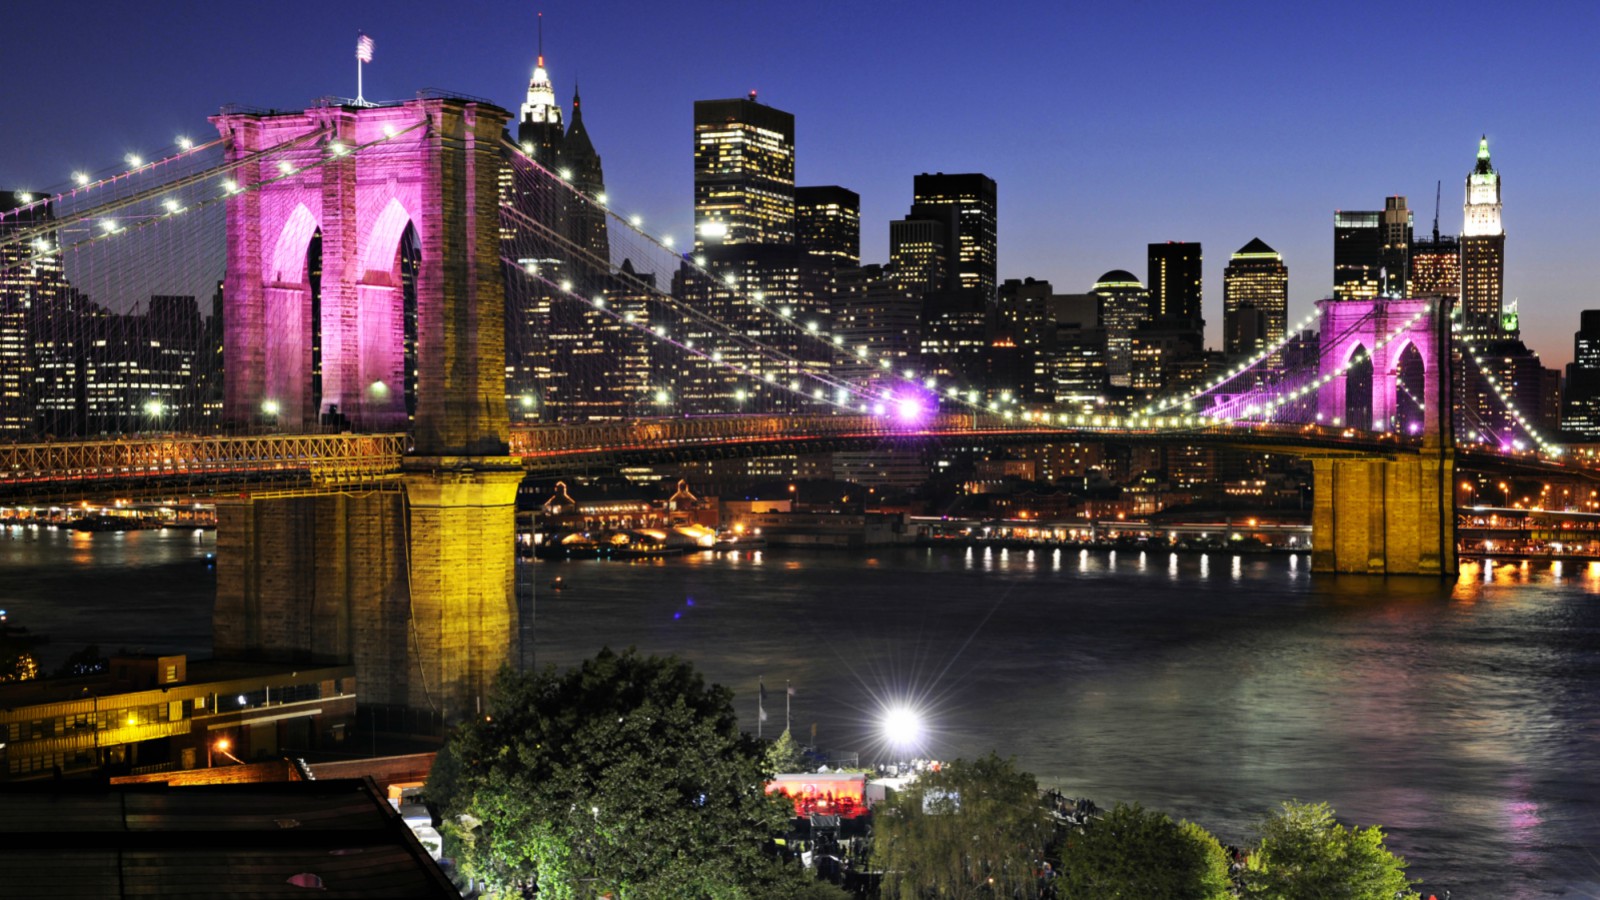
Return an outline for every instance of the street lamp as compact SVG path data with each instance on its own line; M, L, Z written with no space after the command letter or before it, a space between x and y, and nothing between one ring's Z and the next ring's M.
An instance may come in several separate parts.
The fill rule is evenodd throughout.
M904 704L896 704L884 709L882 724L882 733L889 746L899 751L914 751L923 744L925 732L925 724L922 716L916 709Z
M231 748L231 742L229 738L222 737L207 745L207 768L213 767L213 760L212 751L214 750L218 753L237 763L242 764L242 762L235 757L229 752Z

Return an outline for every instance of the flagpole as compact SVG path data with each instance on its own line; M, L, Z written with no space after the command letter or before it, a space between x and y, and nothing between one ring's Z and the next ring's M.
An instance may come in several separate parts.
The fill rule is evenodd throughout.
M790 707L793 694L791 683L789 679L786 679L786 712L785 733L789 732L791 725Z

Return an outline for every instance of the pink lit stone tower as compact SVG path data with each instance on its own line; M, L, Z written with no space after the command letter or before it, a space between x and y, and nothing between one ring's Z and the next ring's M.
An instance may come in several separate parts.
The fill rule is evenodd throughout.
M1424 375L1423 432L1430 440L1438 433L1440 404L1432 401L1440 386L1435 383L1438 371L1432 299L1380 299L1372 300L1318 300L1322 341L1320 358L1331 368L1339 368L1359 353L1372 359L1371 422L1343 422L1353 429L1387 431L1398 406L1402 361L1412 352L1420 358ZM1347 408L1347 376L1335 378L1318 390L1317 406L1325 422L1343 417ZM1387 336L1420 312L1423 318L1398 339L1386 340Z
M1396 454L1313 458L1313 571L1357 574L1454 576L1458 569L1454 499L1454 459L1449 362L1449 308L1439 299L1381 299L1373 300L1320 300L1322 346L1319 354L1327 370L1336 370L1360 353L1372 360L1370 405L1358 403L1354 407L1369 409L1372 421L1343 423L1355 429L1384 431L1392 427L1406 360L1420 361L1422 369L1423 445L1417 456ZM1318 410L1325 422L1338 421L1350 408L1349 374L1331 379L1318 390ZM1421 315L1408 329L1404 324ZM1400 337L1389 336L1404 327Z
M220 504L215 649L221 655L354 661L361 703L421 711L450 722L478 709L499 666L515 659L518 614L514 593L514 500L523 470L508 453L508 426L504 395L504 276L499 249L497 180L501 161L498 145L509 114L493 106L459 99L423 99L382 107L320 107L289 114L230 114L214 117L234 161L298 137L308 137L280 166L248 162L235 175L241 185L277 179L230 199L228 272L224 304L227 419L240 424L259 420L268 401L285 431L312 426L335 407L356 430L405 430L406 331L400 247L409 228L416 248L415 418L399 491L236 500ZM321 405L313 401L313 327L308 245L321 230Z
M415 229L421 253L417 276L418 360L416 447L423 456L504 454L508 427L504 410L503 323L504 286L497 241L498 141L507 116L503 110L460 100L429 99L382 107L323 107L290 114L230 114L213 117L234 161L301 136L312 138L272 163L246 162L235 174L241 184L277 178L229 202L224 344L228 370L224 415L233 423L253 422L270 402L284 428L308 427L335 408L359 431L406 429L403 310L399 247L407 227ZM321 408L312 402L312 303L306 249L321 231ZM272 171L281 159L292 173Z

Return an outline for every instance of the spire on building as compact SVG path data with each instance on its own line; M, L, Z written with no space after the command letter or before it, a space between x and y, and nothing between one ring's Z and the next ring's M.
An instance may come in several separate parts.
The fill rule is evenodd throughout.
M568 158L575 161L587 159L591 157L598 158L582 120L579 91L575 82L570 125L566 134L565 151Z
M562 116L545 64L542 48L542 13L539 13L538 51L536 65L529 83L526 100L520 110L520 120L524 123L534 123L555 125L559 126L562 121Z
M1480 139L1476 165L1473 174L1483 176L1495 175L1495 171L1492 165L1486 135Z

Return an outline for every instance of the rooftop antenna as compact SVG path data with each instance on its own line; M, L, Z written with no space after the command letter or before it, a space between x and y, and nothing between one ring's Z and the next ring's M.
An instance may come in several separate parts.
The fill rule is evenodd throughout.
M1433 221L1433 241L1436 246L1439 241L1439 221L1440 193L1442 186L1442 180L1436 180L1436 194L1435 215Z
M543 60L542 42L543 36L543 13L541 11L537 13L538 25L538 66L542 67L544 65Z

